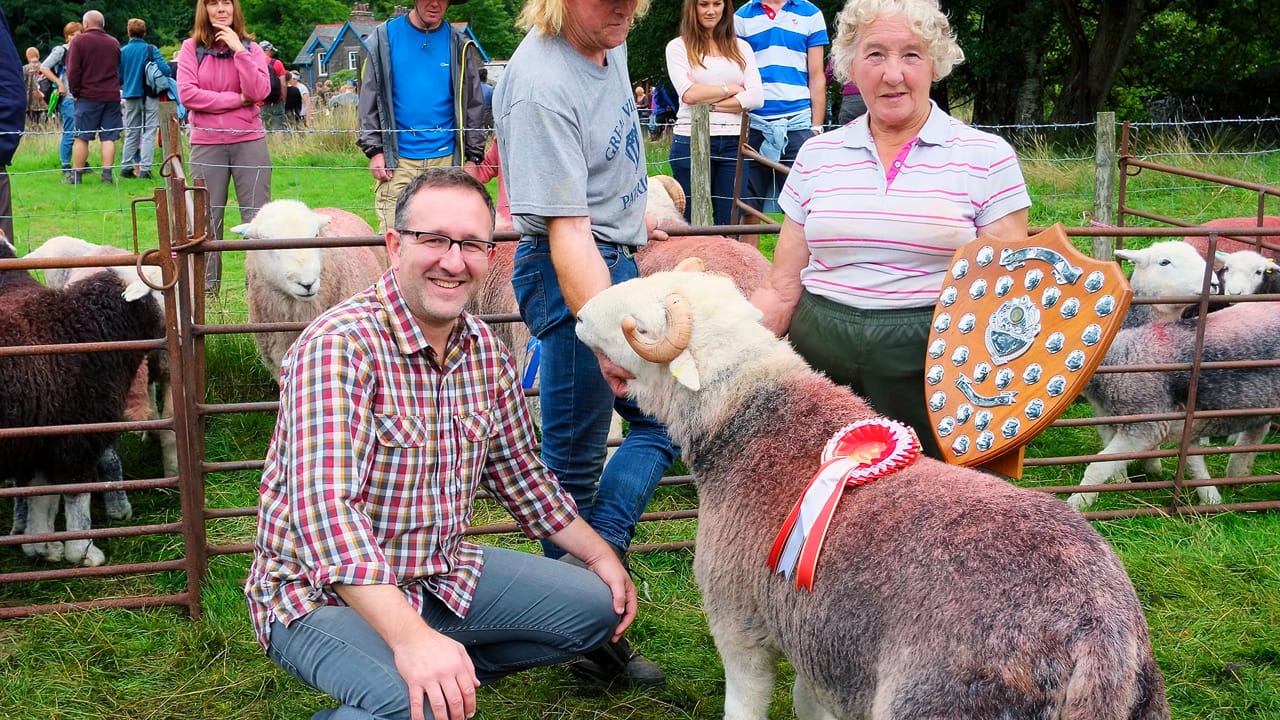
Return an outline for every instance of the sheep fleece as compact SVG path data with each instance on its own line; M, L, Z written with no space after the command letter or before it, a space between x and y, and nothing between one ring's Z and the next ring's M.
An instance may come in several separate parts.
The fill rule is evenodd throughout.
M1145 620L1125 571L1107 544L1079 515L1051 496L1015 487L995 477L923 458L903 470L845 494L824 545L813 592L798 590L780 575L761 580L774 535L807 483L825 442L844 424L873 415L866 403L811 371L757 391L720 415L732 419L685 448L686 459L699 483L700 506L695 571L713 627L725 623L783 653L841 717L870 717L871 707L884 707L892 718L1048 718L1083 672L1101 696L1110 706L1064 715L1073 718L1149 717L1120 710L1139 704L1145 691L1163 703L1162 680L1150 652Z

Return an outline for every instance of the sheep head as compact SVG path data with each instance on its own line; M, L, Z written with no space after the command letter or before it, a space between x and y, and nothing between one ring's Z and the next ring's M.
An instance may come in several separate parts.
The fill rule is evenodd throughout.
M323 262L323 254L320 248L299 248L252 251L263 254L253 260L261 274L280 292L305 300L311 299L319 292ZM294 200L277 200L264 205L251 222L235 226L231 231L247 239L315 238L320 236L323 229L330 221L330 216L311 211L304 203Z
M585 304L578 313L577 336L587 345L636 377L627 384L645 410L652 412L655 407L669 405L669 399L683 392L699 392L722 379L745 357L759 356L762 346L782 343L758 323L762 314L743 297L729 278L699 271L700 261L693 259L693 263L683 263L674 270L624 282L602 291Z
M1135 295L1141 297L1195 295L1200 295L1207 267L1204 260L1192 246L1180 241L1159 242L1142 249L1122 249L1115 252L1116 259L1130 261L1135 265L1129 282ZM1217 292L1216 277L1211 274L1211 292Z
M1275 285L1280 269L1272 259L1250 250L1242 250L1223 255L1221 273L1223 294L1230 295L1255 294L1265 285L1269 287Z

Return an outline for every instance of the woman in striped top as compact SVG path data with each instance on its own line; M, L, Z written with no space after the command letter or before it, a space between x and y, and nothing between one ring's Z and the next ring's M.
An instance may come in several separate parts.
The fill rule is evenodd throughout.
M972 128L946 114L928 98L931 84L945 77L964 57L936 0L850 0L838 16L833 55L837 78L858 84L868 111L850 124L811 139L802 147L779 200L785 216L768 281L752 296L768 328L789 339L810 364L864 396L879 412L913 425L929 455L940 457L926 411L923 374L930 324L945 272L955 249L981 235L1025 238L1030 201L1015 153L1004 139Z

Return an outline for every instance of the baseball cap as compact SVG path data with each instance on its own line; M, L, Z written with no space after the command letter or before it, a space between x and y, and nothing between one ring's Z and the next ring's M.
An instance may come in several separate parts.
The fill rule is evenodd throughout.
M274 51L275 49L274 45L268 41L263 40L258 43L260 47L264 52L269 51Z

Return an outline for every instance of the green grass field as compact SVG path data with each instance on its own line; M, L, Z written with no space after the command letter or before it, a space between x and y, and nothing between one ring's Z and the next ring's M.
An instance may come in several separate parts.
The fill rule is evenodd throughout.
M237 555L213 558L203 597L203 618L194 622L175 609L74 613L0 622L0 714L13 720L101 718L171 719L216 718L305 718L329 702L272 666L253 641L240 588L249 558ZM1274 550L1280 531L1280 512L1178 519L1146 518L1094 523L1122 557L1144 604L1176 719L1280 720L1280 557ZM500 719L549 718L708 719L722 716L723 678L692 580L690 551L642 554L632 559L642 606L631 636L640 648L668 671L668 687L647 692L582 688L558 667L530 671L479 691L479 717ZM130 201L149 194L153 183L120 180L109 186L92 181L74 188L60 183L55 135L26 138L11 169L19 254L60 233L131 248L133 241ZM372 183L349 132L327 129L317 134L272 139L273 196L344 208L373 220ZM1058 143L1032 136L1018 145L1034 201L1031 224L1078 226L1092 205L1093 161L1091 150L1046 150ZM1194 222L1256 212L1256 196L1146 172L1131 180L1129 204ZM1166 133L1140 152L1160 162L1280 186L1280 159L1275 152L1230 153L1215 144ZM274 386L248 337L230 336L209 341L209 402L258 401L274 398ZM179 591L186 581L178 572L144 576L0 586L0 605L16 605ZM212 416L206 432L209 461L262 458L274 418L262 414ZM111 563L169 559L181 554L180 536L100 541ZM1029 457L1055 457L1096 452L1101 444L1092 428L1053 428L1035 440ZM207 505L224 509L256 503L257 472L234 472L207 477ZM231 252L224 263L223 297L209 308L211 321L245 321L242 255ZM176 491L134 492L135 524L173 522L180 516ZM129 434L121 442L128 477L159 476L158 446ZM691 540L695 524L689 520L642 525L637 543ZM217 544L251 540L253 521L244 518L209 522L209 539ZM1024 482L1034 485L1078 482L1083 466L1035 468ZM651 510L687 509L697 504L691 486L661 488ZM1104 494L1097 509L1167 504L1167 494ZM1280 498L1280 487L1265 485L1223 490L1228 502ZM37 568L14 547L0 548L0 572ZM155 247L155 220L142 204L138 221L139 245ZM788 682L779 681L771 718L791 717ZM651 174L665 173L665 146L650 147ZM1254 472L1280 475L1275 453L1262 456ZM533 551L534 545L514 536L487 540ZM501 522L501 512L484 506L476 522ZM1086 416L1089 410L1077 404L1068 414ZM1210 468L1220 473L1225 461L1214 457ZM240 221L230 210L226 225Z

